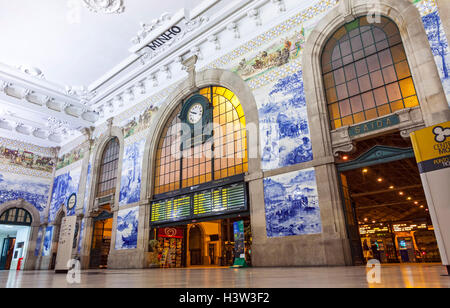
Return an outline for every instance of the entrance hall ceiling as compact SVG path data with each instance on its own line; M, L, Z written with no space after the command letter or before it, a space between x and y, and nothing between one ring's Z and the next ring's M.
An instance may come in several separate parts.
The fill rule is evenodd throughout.
M189 10L198 5L203 0L40 0L0 0L0 32L2 40L2 46L0 50L0 62L15 67L37 67L46 79L64 86L88 86L119 63L129 55L128 49L132 46L131 40L136 34L140 27L141 22L148 23L158 18L165 12L174 13L183 8ZM108 13L107 3L111 3L111 8L122 7L123 11Z
M62 147L86 133L93 127L98 127L117 115L123 114L144 101L155 98L151 103L158 104L159 93L180 81L187 75L181 63L193 54L198 57L197 68L205 67L212 60L225 56L241 45L252 40L294 14L310 8L326 9L323 0L86 0L0 0L0 36L2 40L0 51L0 136L46 147Z
M149 23L167 13L173 14L185 8L188 16L190 10L198 6L204 0L38 0L0 0L0 36L2 40L0 51L0 136L44 146L59 146L68 140L81 136L80 129L93 126L98 117L93 108L87 103L92 95L87 89L92 84L130 55L131 40L141 28L141 23Z

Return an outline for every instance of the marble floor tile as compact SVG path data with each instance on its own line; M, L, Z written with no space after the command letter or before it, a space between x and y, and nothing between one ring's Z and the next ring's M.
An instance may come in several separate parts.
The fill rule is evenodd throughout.
M255 268L241 269L219 268L165 269L119 270L102 270L81 271L81 284L72 284L68 283L64 274L55 274L50 271L30 271L26 272L6 271L0 272L0 288L83 288L87 287L102 288L230 288L329 288L337 287L344 288L383 288L387 287L396 288L450 288L450 277L446 276L446 269L440 265L427 265L405 264L403 265L384 265L381 269L381 284L367 282L366 267L324 267L302 268Z

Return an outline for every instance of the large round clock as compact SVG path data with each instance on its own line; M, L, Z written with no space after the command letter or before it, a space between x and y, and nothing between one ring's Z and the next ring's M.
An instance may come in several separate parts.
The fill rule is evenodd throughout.
M196 124L203 118L204 108L203 110L203 105L199 103L194 103L190 108L188 111L187 118L188 121L192 124Z

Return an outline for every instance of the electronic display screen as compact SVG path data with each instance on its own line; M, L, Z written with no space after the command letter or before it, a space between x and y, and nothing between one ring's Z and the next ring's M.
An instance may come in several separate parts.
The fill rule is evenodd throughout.
M151 216L151 223L154 224L166 222L178 221L191 219L210 216L243 210L247 209L245 183L234 184L234 185L206 190L190 194L164 200L157 201L152 203Z

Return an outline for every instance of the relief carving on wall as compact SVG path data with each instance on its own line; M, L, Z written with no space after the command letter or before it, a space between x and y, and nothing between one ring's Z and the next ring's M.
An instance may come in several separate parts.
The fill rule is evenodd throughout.
M123 0L83 0L84 5L90 10L96 13L102 13L111 14L115 13L118 14L124 12L125 8L124 3L123 5Z

